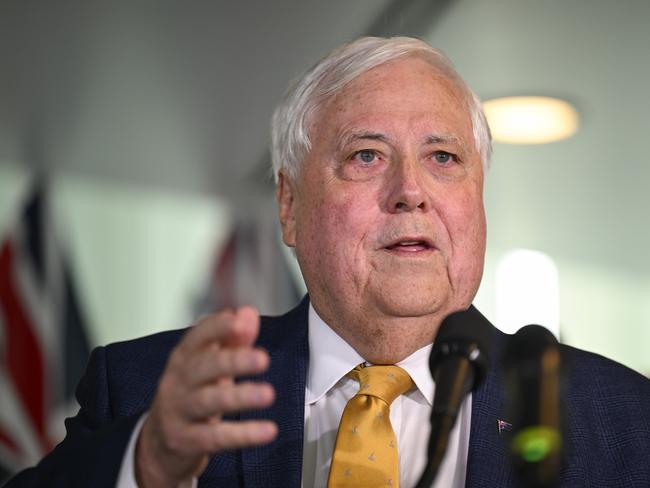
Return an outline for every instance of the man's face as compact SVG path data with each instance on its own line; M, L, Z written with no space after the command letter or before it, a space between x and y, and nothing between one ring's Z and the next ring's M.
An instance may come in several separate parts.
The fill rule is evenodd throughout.
M407 58L386 63L356 78L314 114L310 130L312 147L302 164L296 182L281 174L278 191L284 242L294 247L314 307L321 317L367 359L376 362L395 362L432 341L442 319L450 313L468 307L476 292L482 272L485 246L485 220L482 199L483 169L473 136L470 116L459 88L420 58Z

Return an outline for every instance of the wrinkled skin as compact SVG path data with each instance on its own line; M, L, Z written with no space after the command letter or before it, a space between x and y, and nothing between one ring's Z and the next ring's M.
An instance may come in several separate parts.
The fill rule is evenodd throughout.
M469 111L458 87L424 60L413 57L387 62L357 77L317 111L310 126L311 147L294 181L281 171L277 191L284 243L294 248L315 309L328 324L366 359L374 363L395 363L432 341L440 324L448 314L468 307L477 291L483 268L486 226L483 202L483 168L473 135Z

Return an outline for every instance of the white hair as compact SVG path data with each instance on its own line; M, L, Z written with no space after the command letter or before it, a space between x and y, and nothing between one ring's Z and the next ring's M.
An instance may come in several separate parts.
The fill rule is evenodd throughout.
M476 148L479 152L485 171L489 166L492 151L490 131L479 99L459 75L448 58L440 51L433 48L419 39L404 37L381 38L377 37L364 37L339 47L322 59L295 81L291 85L273 114L271 126L271 153L274 174L277 182L279 170L284 170L289 177L296 179L302 161L311 148L309 129L312 116L319 106L337 94L341 89L355 78L378 66L401 57L410 56L419 56L457 84L464 96L471 119Z

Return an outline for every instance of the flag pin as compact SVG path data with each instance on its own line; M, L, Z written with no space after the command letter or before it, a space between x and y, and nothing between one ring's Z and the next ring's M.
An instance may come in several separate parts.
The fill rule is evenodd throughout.
M498 429L500 435L503 431L508 431L512 429L512 424L500 419L497 419Z

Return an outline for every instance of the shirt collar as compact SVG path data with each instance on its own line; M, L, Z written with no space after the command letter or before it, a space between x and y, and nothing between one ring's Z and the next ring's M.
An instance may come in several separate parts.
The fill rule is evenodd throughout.
M305 404L312 404L318 401L349 372L356 366L366 361L353 348L321 319L310 302L309 306L308 325L309 346L310 356L306 387ZM428 360L432 345L427 345L412 354L397 364L409 373L419 391L430 405L432 404L434 386L428 365Z
M313 404L322 398L336 383L356 366L365 360L342 338L323 321L310 303L309 307L308 326L309 346L310 354L305 400L306 404Z
M396 364L408 372L417 388L430 406L432 404L434 393L434 384L429 367L429 359L432 347L432 344L428 344L413 353L402 361Z

